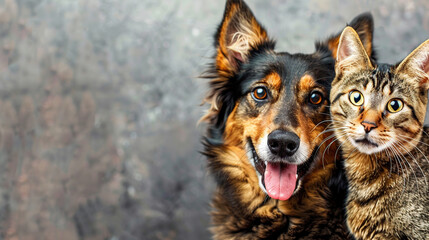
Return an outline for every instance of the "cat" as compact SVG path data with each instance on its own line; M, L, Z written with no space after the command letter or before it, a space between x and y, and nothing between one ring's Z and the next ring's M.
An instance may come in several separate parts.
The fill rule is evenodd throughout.
M347 226L356 239L429 239L429 159L429 128L423 126L426 111L429 82L429 40L425 41L400 63L395 65L381 64L372 64L356 32L348 26L341 35L336 64L336 76L332 84L332 89L330 94L331 106L332 127L339 142L344 160L344 166L349 186L348 196L346 202Z

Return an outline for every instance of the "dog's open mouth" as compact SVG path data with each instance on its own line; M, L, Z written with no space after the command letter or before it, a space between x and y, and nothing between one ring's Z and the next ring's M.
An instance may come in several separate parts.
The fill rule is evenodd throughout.
M312 157L304 163L299 165L293 164L289 164L285 162L270 162L262 160L258 155L255 149L251 140L249 139L248 143L251 149L252 154L252 158L253 164L258 174L261 187L271 198L281 200L288 200L292 195L298 191L301 182L301 178L308 172L312 164L314 158Z

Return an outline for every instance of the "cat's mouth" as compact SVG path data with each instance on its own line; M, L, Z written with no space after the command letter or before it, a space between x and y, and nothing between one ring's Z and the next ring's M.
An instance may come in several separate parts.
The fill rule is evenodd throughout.
M379 152L383 150L386 146L385 144L381 145L376 142L372 139L371 139L367 136L364 137L360 139L352 139L351 143L362 153L367 154L371 154Z
M355 142L363 145L366 146L379 147L379 145L366 137L365 137L362 139L355 140Z

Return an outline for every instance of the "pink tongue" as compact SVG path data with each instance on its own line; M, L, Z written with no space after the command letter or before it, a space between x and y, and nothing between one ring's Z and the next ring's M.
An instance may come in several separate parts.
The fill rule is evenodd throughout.
M272 198L280 200L288 200L294 192L296 184L297 165L285 164L276 164L268 162L266 168L264 176L265 186L269 196Z

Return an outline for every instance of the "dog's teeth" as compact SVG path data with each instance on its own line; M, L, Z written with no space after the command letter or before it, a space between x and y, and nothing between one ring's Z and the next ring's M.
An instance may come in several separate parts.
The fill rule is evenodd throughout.
M298 174L296 174L296 178L298 178Z

